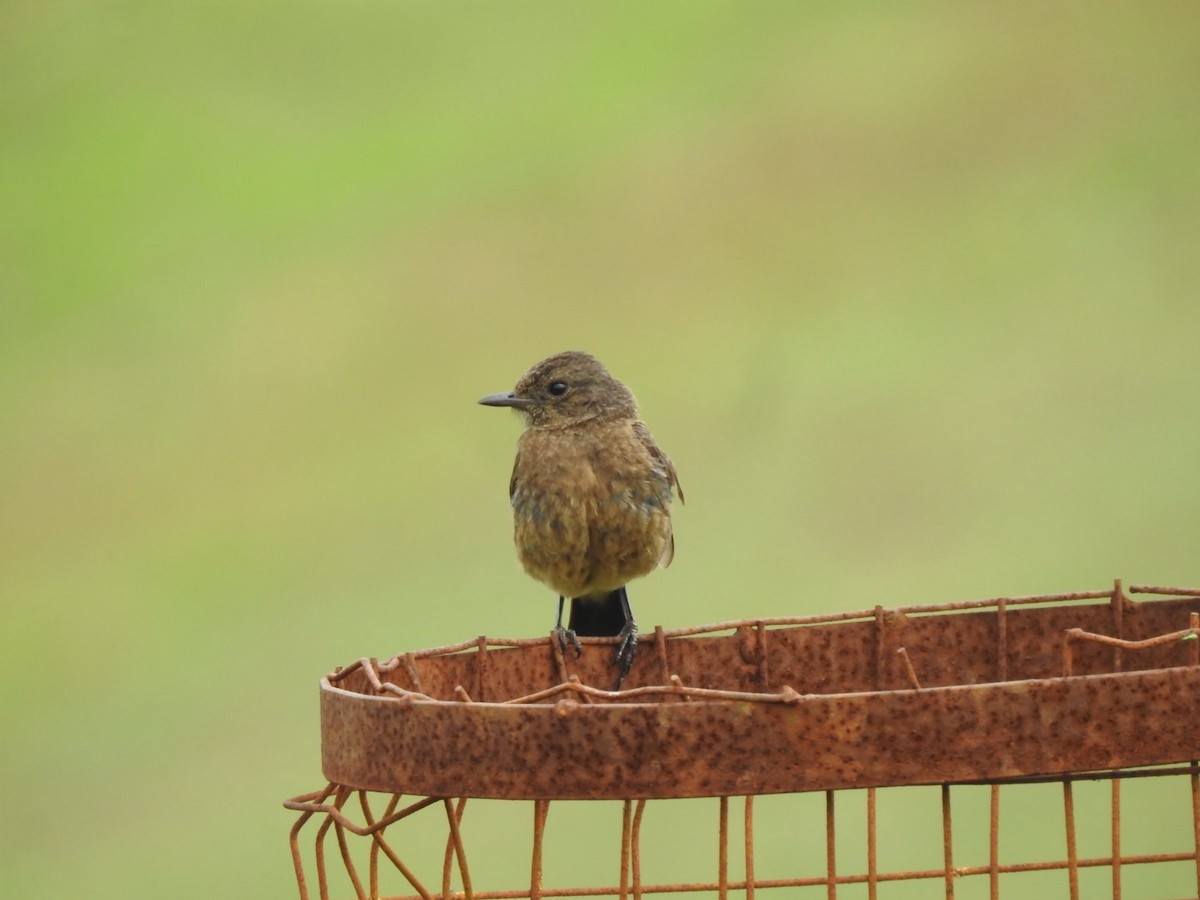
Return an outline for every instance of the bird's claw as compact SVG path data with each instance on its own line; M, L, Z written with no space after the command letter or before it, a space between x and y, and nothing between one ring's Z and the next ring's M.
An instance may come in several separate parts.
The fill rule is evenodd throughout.
M638 636L636 625L632 620L628 620L617 636L618 640L614 661L618 669L618 676L615 690L619 690L633 663L637 648Z
M554 633L564 654L570 647L574 647L576 658L582 654L582 645L576 632L572 629L564 628L560 625L555 627Z

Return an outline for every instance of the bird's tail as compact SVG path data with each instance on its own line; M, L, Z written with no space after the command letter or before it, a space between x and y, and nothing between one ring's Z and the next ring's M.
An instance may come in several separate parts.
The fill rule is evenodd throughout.
M626 624L625 605L622 601L622 588L598 597L579 597L571 599L571 604L568 627L580 636L615 636L621 633Z

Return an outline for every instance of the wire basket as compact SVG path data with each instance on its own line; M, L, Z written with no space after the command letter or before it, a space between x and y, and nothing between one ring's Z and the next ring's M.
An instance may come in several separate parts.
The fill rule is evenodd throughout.
M948 898L969 885L975 896L1027 896L1032 873L1063 879L1059 894L1094 896L1097 876L1120 898L1123 884L1152 870L1171 897L1200 895L1200 590L1133 586L1127 593L1118 581L1111 590L726 623L648 634L622 691L609 691L613 638L586 638L579 658L551 639L474 641L377 660L363 658L321 679L323 789L286 801L299 815L290 836L301 898L310 897L301 832L316 825L311 853L319 896L504 898L698 892L722 896L783 888L874 898L913 882L928 896L933 882ZM688 820L711 821L712 844L670 867L643 855L646 809L686 799ZM1001 825L1001 792L1027 791L1013 811L1058 809L1063 852L1039 859L1010 859L1008 832ZM1132 784L1152 784L1182 811L1166 845L1137 853L1121 811ZM528 858L529 881L518 886L483 883L487 848L512 836L512 804L529 802L532 826L504 856ZM1105 784L1105 852L1080 852L1076 806L1080 781ZM756 802L804 806L805 852L763 853L779 843L756 813ZM942 848L937 860L908 861L888 848L918 833L902 810L920 807L917 796L936 799L918 844ZM550 803L594 818L587 847L555 833ZM611 868L603 881L579 866L551 874L555 861L585 855ZM507 805L491 827L488 812L466 816L470 797L472 811L494 800ZM986 810L986 821L956 854L956 838ZM339 849L332 891L327 843L331 831ZM1086 795L1088 835L1095 831L1092 794Z

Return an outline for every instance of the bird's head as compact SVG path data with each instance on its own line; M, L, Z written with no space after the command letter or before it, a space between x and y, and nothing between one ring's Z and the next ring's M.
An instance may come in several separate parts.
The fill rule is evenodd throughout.
M631 391L591 355L578 351L568 351L549 357L534 365L518 382L512 391L489 395L478 402L483 405L514 408L524 415L529 427L550 428L568 426L596 419L621 418L637 418L636 401Z

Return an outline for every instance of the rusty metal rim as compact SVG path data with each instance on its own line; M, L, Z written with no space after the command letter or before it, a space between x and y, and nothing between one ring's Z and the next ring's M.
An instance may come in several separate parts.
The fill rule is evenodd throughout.
M356 788L413 794L528 799L694 797L978 780L1185 761L1200 757L1200 740L1184 726L1200 718L1200 595L1194 590L1140 587L1138 591L1173 598L1134 603L1116 581L1112 590L875 610L867 622L859 612L781 620L746 620L671 632L656 627L622 692L593 687L611 677L611 653L597 645L568 658L557 641L531 638L505 648L490 638L379 660L362 659L320 680L323 770L330 781Z
M434 796L507 797L521 799L581 799L735 795L974 780L1185 761L1200 755L1200 741L1182 724L1200 718L1200 667L1180 667L1142 672L896 691L811 695L786 704L725 700L663 704L467 704L442 701L397 702L331 688L322 694L323 768L328 780L357 788Z

